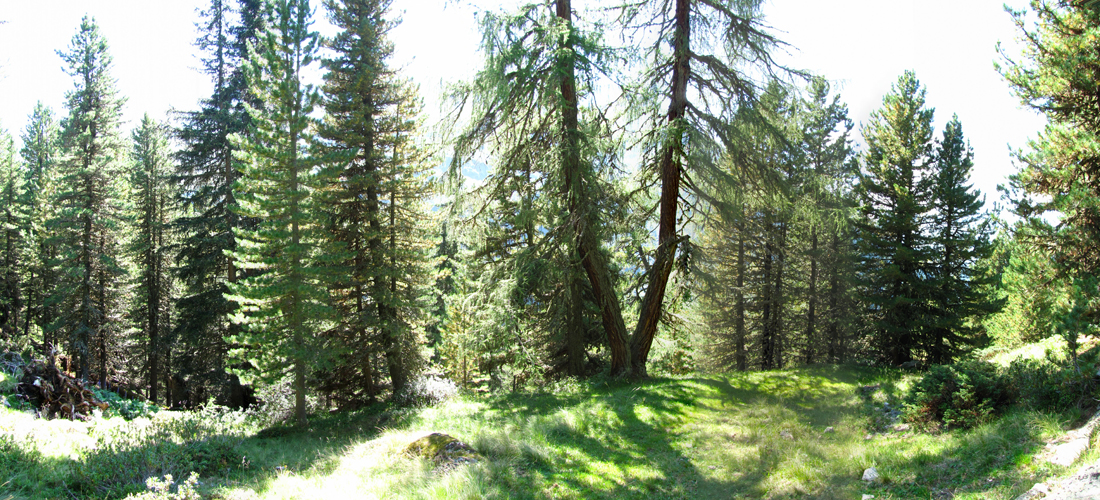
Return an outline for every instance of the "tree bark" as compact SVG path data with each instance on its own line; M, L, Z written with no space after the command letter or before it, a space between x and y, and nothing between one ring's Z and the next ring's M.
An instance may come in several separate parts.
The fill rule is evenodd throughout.
M632 376L636 378L647 377L646 363L659 322L668 281L674 262L679 240L677 232L677 214L680 191L683 147L683 123L687 108L687 89L690 72L690 0L675 0L675 14L673 40L673 62L670 94L671 100L667 114L667 122L672 130L668 144L664 144L659 165L661 188L658 227L658 244L641 307L639 318L630 347Z
M737 371L745 372L748 368L746 346L744 281L746 272L745 251L745 222L743 218L738 231L738 250L736 290L736 349L735 358ZM741 215L744 216L744 210Z
M804 364L812 364L814 361L814 351L816 343L816 307L817 303L816 286L818 270L817 248L818 244L817 226L811 228L811 238L810 259L811 269L808 286L808 299L807 322L803 358Z

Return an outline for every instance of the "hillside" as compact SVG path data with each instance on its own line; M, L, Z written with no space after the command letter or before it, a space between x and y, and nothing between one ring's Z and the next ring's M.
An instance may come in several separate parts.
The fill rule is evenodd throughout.
M990 424L970 430L933 434L902 431L870 432L884 414L876 409L896 397L910 377L899 372L853 367L818 366L804 369L654 380L638 386L614 383L568 384L537 394L461 395L432 408L376 410L313 417L307 430L276 426L261 431L256 417L211 410L195 413L159 412L150 420L94 419L90 424L38 420L6 408L0 416L0 471L2 498L82 497L117 498L141 491L144 478L169 472L181 479L191 470L201 471L199 492L210 498L856 498L869 493L877 498L1014 498L1039 480L1068 470L1031 460L1044 443L1070 424L1065 417L1016 410ZM433 470L432 462L403 455L404 446L431 432L444 432L467 442L486 459L480 463ZM864 469L874 465L884 478L883 484L871 485L859 480Z

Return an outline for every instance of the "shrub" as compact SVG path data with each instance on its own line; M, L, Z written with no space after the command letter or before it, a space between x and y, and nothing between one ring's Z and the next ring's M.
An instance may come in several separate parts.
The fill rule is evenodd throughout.
M937 365L928 370L921 379L914 383L905 398L905 420L917 425L928 427L942 424L951 427L969 428L989 421L995 415L1014 402L1010 395L1008 384L993 365L978 361L973 361L949 365Z
M102 401L108 404L108 408L103 416L108 418L114 416L120 416L126 420L132 420L136 418L143 417L149 418L159 411L160 407L154 404L135 399L130 399L124 398L112 391L101 389L97 387L91 387L91 390L97 400Z

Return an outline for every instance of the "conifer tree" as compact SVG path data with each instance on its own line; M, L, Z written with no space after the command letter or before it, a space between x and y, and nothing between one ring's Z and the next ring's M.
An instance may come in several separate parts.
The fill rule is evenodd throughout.
M930 295L923 274L931 257L926 229L931 205L934 155L932 137L933 110L925 108L925 91L912 72L905 72L884 98L882 108L872 113L870 122L862 130L868 148L862 158L863 171L858 190L861 200L862 221L857 224L860 229L860 253L863 257L864 294L879 350L890 364L897 365L911 360L920 342L920 327L925 319L924 304Z
M934 258L930 275L932 281L931 324L926 325L929 337L923 341L927 347L930 363L947 363L973 346L977 338L976 327L984 316L997 308L995 303L986 297L982 287L990 284L990 276L978 269L979 262L990 257L992 250L988 217L981 210L983 202L978 191L969 184L973 153L963 136L961 124L956 116L946 126L937 148L932 190L936 209L932 217L932 245Z
M800 116L802 159L809 171L804 187L804 199L808 205L803 219L809 227L809 247L805 252L810 267L807 282L806 326L802 346L802 361L807 364L813 363L822 355L835 362L839 331L836 316L841 311L831 303L836 300L831 293L823 296L822 276L830 275L830 285L838 279L840 255L832 255L823 244L838 237L848 221L845 192L851 180L850 162L853 151L849 141L852 125L847 116L847 106L839 101L839 94L829 98L830 86L824 78L817 77L811 81L806 96L801 99ZM821 319L825 319L827 335L823 344L820 332ZM822 353L821 345L827 346Z
M22 258L23 243L22 232L24 220L23 205L24 178L13 139L8 132L0 128L0 333L6 337L14 335L19 332L20 315L23 304L22 282L21 277L25 264Z
M181 114L182 124L175 134L183 145L176 155L177 165L175 180L182 187L179 191L182 210L174 225L181 238L177 257L178 267L176 271L185 291L177 302L178 319L172 331L182 350L173 364L195 385L223 385L231 381L226 378L226 356L229 346L225 339L239 329L228 319L236 305L225 298L229 283L237 282L243 273L230 256L236 245L235 231L254 223L233 210L236 203L232 189L239 176L239 161L232 155L236 148L228 137L232 134L247 134L248 116L244 104L256 101L248 89L241 65L247 54L248 47L264 24L263 0L238 0L235 8L226 0L211 0L209 7L202 12L201 34L196 44L204 53L203 70L213 83L213 90L209 98L202 100L199 110Z
M45 344L53 344L57 341L51 335L50 325L58 318L57 304L47 301L55 292L58 281L57 267L59 254L56 246L49 243L54 236L46 223L57 218L59 212L55 203L58 188L59 132L52 110L39 102L32 113L22 137L23 147L20 153L25 166L26 182L22 204L26 209L25 254L26 272L24 282L24 291L26 311L23 317L24 331L30 333L34 329Z
M326 120L320 134L332 143L332 149L350 158L337 171L339 182L332 194L336 209L332 226L333 236L348 249L347 271L337 290L337 303L343 319L336 332L337 342L344 351L326 383L326 390L337 393L343 405L374 401L381 376L373 365L375 355L380 351L385 356L393 395L403 393L409 374L409 367L398 338L394 302L388 299L389 278L400 272L389 265L390 250L386 244L388 229L384 187L398 181L388 176L397 172L395 160L397 136L414 133L396 114L400 96L399 82L387 63L393 49L386 36L393 25L387 18L390 1L330 1L324 3L333 22L343 30L327 43L338 56L323 62L327 70L324 87Z
M147 396L150 401L157 401L162 364L162 353L169 350L166 333L170 330L170 308L173 297L169 253L172 243L169 227L176 195L168 179L172 166L167 138L167 128L144 115L140 127L132 132L132 168L130 176L133 235L129 247L136 269L136 285L131 308L135 326L140 333L139 339L145 343L145 358L143 365L146 371Z
M602 240L610 233L604 209L614 210L621 201L607 181L609 167L603 160L615 161L616 153L602 122L604 118L593 106L593 83L600 74L608 74L610 50L604 46L598 32L575 21L570 0L557 0L528 5L508 14L486 14L482 26L486 66L472 83L459 89L455 97L473 113L471 123L459 137L451 167L452 177L484 145L494 154L494 168L483 185L472 192L481 205L473 210L481 215L485 228L478 230L476 254L487 260L484 296L498 294L503 283L512 287L505 309L524 309L523 313L502 311L501 317L517 316L541 323L545 327L531 329L558 332L560 349L551 348L547 356L565 358L556 370L582 375L587 361L586 347L590 342L586 300L595 300L605 329L617 329L616 339L626 335L618 297ZM524 342L523 327L514 321L498 321L487 316L487 326L494 331L506 324L509 331L498 331L497 337L519 339L512 344ZM552 283L562 283L565 294L554 293ZM560 277L551 277L550 269L562 269ZM550 339L540 339L536 344L548 344Z
M329 256L336 254L323 231L327 215L319 191L328 187L323 161L311 151L317 121L310 115L321 98L313 86L303 83L303 71L316 59L320 35L310 30L312 12L307 0L279 0L267 6L270 25L250 47L245 71L250 90L259 100L256 106L247 105L251 121L247 136L232 135L234 144L239 148L240 176L234 191L239 215L258 221L254 229L235 228L238 248L230 254L243 269L257 273L230 284L229 299L240 306L231 319L245 328L230 340L237 347L230 354L255 366L262 381L275 382L290 374L295 395L295 419L302 426L306 420L305 399L308 373L325 365L327 354L318 336L332 321L327 292L332 279Z
M1038 248L1030 253L1052 258L1057 277L1072 291L1067 308L1071 322L1082 321L1095 323L1099 312L1095 304L1100 294L1095 277L1100 271L1100 163L1100 106L1095 102L1100 68L1100 40L1095 35L1100 23L1096 6L1086 1L1063 1L1037 0L1030 3L1031 11L1009 10L1025 44L1022 61L1015 61L1007 56L1002 73L1025 105L1044 114L1049 120L1044 130L1019 157L1022 167L1012 178L1014 210L1025 222L1015 229L1018 238ZM1064 330L1071 345L1076 342L1078 331L1072 328ZM1047 214L1057 214L1059 222L1054 226L1044 219Z
M658 240L645 279L645 290L632 339L616 338L617 329L608 329L613 373L629 369L635 377L645 377L647 360L660 320L669 277L688 240L683 228L691 222L690 214L706 213L702 205L717 203L717 193L749 178L767 176L766 168L743 160L736 163L741 171L731 173L720 168L723 153L747 160L751 142L735 134L736 128L726 126L739 110L750 110L761 90L752 72L739 63L745 63L764 74L773 74L777 68L768 52L781 43L761 24L759 0L728 0L722 1L678 0L640 5L630 4L623 10L626 27L654 29L653 45L645 49L645 58L654 65L643 73L635 88L646 90L633 96L631 105L645 122L643 172L646 186L659 186L657 217ZM720 48L717 54L702 47Z
M50 300L61 304L62 315L56 327L69 336L72 351L77 355L79 376L85 379L89 378L91 362L96 361L101 383L108 381L108 358L113 337L119 331L118 286L123 271L117 261L117 232L120 213L117 196L125 151L119 128L123 100L117 93L115 80L110 73L112 61L107 44L94 20L85 16L68 50L59 54L67 65L66 71L74 78L74 89L67 93L66 106L69 113L62 123L61 139L64 155L59 165L61 187L56 201L61 208L51 230L56 232L60 246L60 270L63 284Z

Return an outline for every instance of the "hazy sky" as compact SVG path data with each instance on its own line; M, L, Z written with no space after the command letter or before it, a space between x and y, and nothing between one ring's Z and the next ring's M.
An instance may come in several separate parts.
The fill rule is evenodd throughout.
M1021 148L1042 126L1044 120L1021 107L993 66L996 42L1001 41L1009 54L1019 55L1015 30L1000 0L770 0L765 5L766 20L791 47L779 58L792 66L818 72L834 82L859 129L903 70L912 69L927 88L928 105L935 108L937 134L955 113L975 151L975 185L993 201L996 187L1013 170L1008 147ZM0 0L0 73L0 127L18 137L38 99L51 106L59 117L64 114L64 93L72 88L72 79L64 73L56 50L66 50L83 14L94 15L110 45L120 93L128 99L124 112L127 130L138 124L143 113L162 120L170 108L189 110L211 90L206 77L199 72L194 48L196 9L209 3L205 0L44 0L38 1ZM440 84L470 77L478 65L475 9L500 5L500 0L394 0L395 10L403 13L404 23L392 33L397 61L419 84L429 106L435 108ZM319 1L314 1L319 30L330 33ZM1010 6L1022 8L1027 0L1008 0Z

